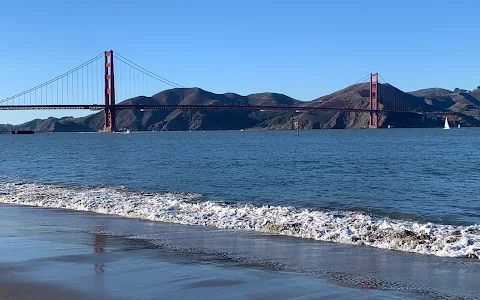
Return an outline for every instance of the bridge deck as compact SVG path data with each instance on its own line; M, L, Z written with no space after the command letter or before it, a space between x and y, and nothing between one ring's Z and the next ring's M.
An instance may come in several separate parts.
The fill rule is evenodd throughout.
M268 111L296 111L300 112L309 111L333 111L356 112L398 113L413 114L418 114L423 112L391 110L371 110L368 108L346 108L313 106L263 106L245 105L241 106L225 105L124 105L118 104L114 106L116 110L123 110L127 109L136 110L205 110L245 110ZM0 110L27 110L72 109L102 110L110 106L93 104L77 105L3 105L5 106L0 105Z

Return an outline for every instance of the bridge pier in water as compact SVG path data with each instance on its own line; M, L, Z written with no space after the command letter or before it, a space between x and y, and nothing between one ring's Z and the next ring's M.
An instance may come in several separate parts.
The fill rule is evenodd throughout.
M116 116L115 101L114 62L114 55L112 50L108 51L105 51L105 92L104 97L105 97L104 120L104 127L103 131L108 132L113 132L117 130L116 125L116 121L115 114Z

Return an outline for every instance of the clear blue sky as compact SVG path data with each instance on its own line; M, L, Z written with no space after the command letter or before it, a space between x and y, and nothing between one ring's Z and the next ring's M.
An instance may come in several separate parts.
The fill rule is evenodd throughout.
M71 1L58 0L40 1L15 0L1 2L0 8L0 100L13 95L61 74L105 50L112 49L156 73L185 86L197 86L216 93L233 92L241 94L269 91L284 93L300 100L310 100L350 85L370 72L379 72L386 80L405 91L434 87L475 89L480 83L480 44L478 16L480 1L474 0L467 1L434 0L370 1L354 0L318 1L247 0L237 1L216 0L166 1L111 1L93 0ZM20 123L33 118L78 114L70 111L51 112L26 111L22 112L0 112L0 123Z

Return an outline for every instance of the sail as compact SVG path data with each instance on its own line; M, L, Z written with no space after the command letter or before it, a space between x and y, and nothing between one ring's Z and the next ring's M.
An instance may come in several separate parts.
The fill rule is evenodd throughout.
M444 129L450 129L449 122L448 124L448 120L446 117L445 120Z

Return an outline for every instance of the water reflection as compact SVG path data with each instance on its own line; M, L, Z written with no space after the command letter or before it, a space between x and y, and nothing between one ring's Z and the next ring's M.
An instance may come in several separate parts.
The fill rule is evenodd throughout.
M94 244L93 242L94 249L94 253L103 253L104 251L105 238L104 233L104 229L102 228L98 228L93 232L94 238ZM104 272L104 264L102 263L95 263L94 266L95 274L100 274Z
M93 236L93 242L94 264L94 276L92 276L96 296L105 295L104 273L105 271L103 262L104 260L103 256L105 244L105 228L99 227L92 232Z

